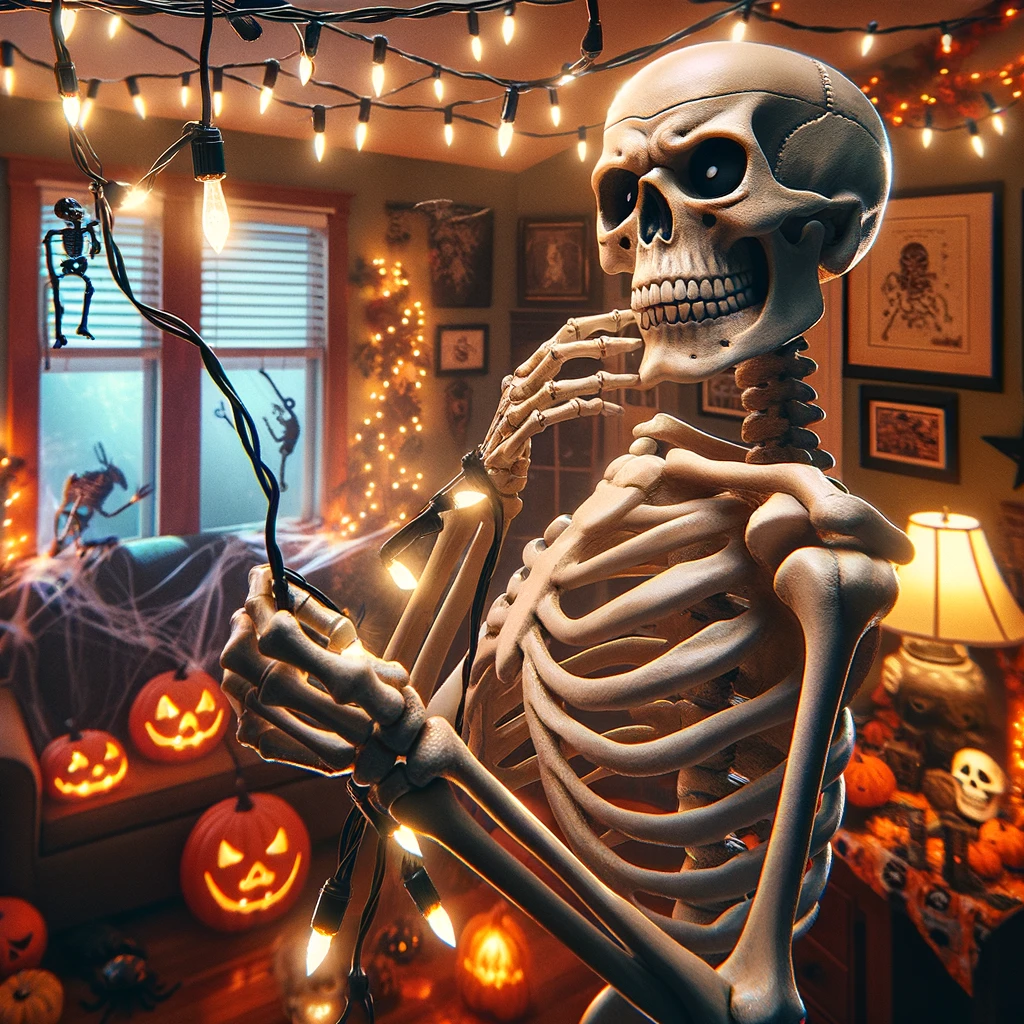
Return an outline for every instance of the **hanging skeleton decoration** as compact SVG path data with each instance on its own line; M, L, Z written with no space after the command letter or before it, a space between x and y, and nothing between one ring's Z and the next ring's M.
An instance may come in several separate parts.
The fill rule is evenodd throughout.
M96 257L102 251L95 231L98 221L91 220L83 226L85 210L74 198L64 197L54 205L54 215L66 223L66 228L47 231L43 241L48 274L52 290L55 320L55 335L54 348L59 349L67 345L68 341L62 330L63 307L60 297L60 281L69 276L81 278L84 284L84 293L81 318L76 334L90 340L95 339L88 329L88 316L93 295L95 290L88 276L88 259ZM53 244L55 239L59 239L64 255L60 263L60 271L55 270ZM89 240L89 251L86 255L86 236Z
M56 556L65 545L69 538L73 538L76 548L83 548L82 535L88 527L94 513L110 520L152 493L152 484L147 484L139 488L130 499L113 512L104 511L103 505L116 487L127 490L127 482L122 470L110 461L102 444L96 443L94 453L101 466L99 470L89 471L80 475L73 473L65 481L61 500L54 517L54 538L49 552L51 557Z
M279 452L281 459L278 477L281 491L286 491L285 472L286 461L293 452L300 435L300 423L294 412L296 402L295 398L285 397L267 372L261 368L260 372L273 389L282 404L273 404L273 411L278 424L281 429L281 436L277 435L268 419L263 418L268 432L275 443L279 445Z
M353 776L394 819L443 844L570 947L609 984L584 1015L586 1024L626 1024L646 1016L660 1024L797 1024L805 1015L792 973L791 941L813 923L843 805L842 771L853 749L852 719L846 707L877 650L878 624L897 594L893 564L912 557L908 539L875 510L823 475L833 462L808 426L818 419L802 335L823 313L819 282L849 271L875 240L889 187L889 151L882 124L868 99L842 75L803 55L754 43L708 43L663 56L626 82L612 103L594 176L602 267L633 274L632 310L573 320L505 381L498 412L479 452L509 522L528 474L531 437L555 422L616 411L600 394L614 388L701 381L735 364L745 406L744 447L718 440L662 413L636 428L630 451L613 460L591 496L524 549L524 565L491 608L472 669L461 736L453 727L464 697L460 671L435 685L492 539L484 503L441 502L441 534L382 659L363 649L352 623L296 590L293 611L276 611L268 569L256 569L224 655L224 687L240 716L239 737L267 758ZM452 795L456 785L576 894L601 927L585 918L490 838ZM558 377L566 360L616 356L643 346L639 375L598 373L581 381ZM513 791L539 779L565 843L526 810ZM674 870L643 868L625 855L641 843L677 853ZM617 796L632 779L637 797L626 806L610 798L606 779ZM643 342L622 337L620 328L636 320Z

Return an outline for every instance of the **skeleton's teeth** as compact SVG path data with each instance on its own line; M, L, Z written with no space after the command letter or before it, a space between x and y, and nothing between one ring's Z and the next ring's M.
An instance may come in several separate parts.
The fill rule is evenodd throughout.
M704 278L665 280L645 285L633 290L631 297L631 308L640 314L641 327L648 327L667 322L671 324L705 320L741 311L756 303L752 272L745 271L725 276L711 276Z
M681 279L677 279L674 284L673 289L673 298L678 302L682 302L687 296L687 289L686 282Z
M673 288L671 282L667 281L662 281L660 289L660 296L662 303L669 303L673 301Z
M699 291L700 297L706 301L711 299L714 293L712 285L710 280L705 279L700 282L700 287Z
M720 278L716 278L713 283L713 291L716 299L723 298L726 294L723 282Z
M693 280L689 280L687 287L687 298L692 301L699 298L700 293L697 281Z

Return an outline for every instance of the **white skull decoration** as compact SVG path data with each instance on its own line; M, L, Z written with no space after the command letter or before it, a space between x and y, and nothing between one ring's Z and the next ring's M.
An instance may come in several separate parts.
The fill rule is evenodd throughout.
M608 110L602 154L592 175L599 211L598 238L602 268L609 273L632 272L632 301L646 346L640 372L643 387L665 380L699 381L755 355L771 352L808 329L820 318L823 308L819 282L846 273L870 247L880 223L890 184L889 147L881 119L864 94L841 74L805 55L757 43L714 42L687 47L654 61L625 84Z
M958 810L966 818L977 823L984 823L997 815L999 798L1004 794L1006 787L1006 777L999 765L987 754L980 750L972 748L963 748L956 752L952 759L951 774L958 785L955 791L955 799Z

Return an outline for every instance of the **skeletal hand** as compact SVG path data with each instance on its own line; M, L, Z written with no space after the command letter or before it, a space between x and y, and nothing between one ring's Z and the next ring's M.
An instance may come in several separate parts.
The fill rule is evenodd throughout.
M154 489L152 484L146 484L139 487L134 494L131 500L132 505L142 500L152 494Z
M602 370L585 378L556 379L564 364L573 359L606 357L634 351L643 346L640 339L604 335L594 338L589 336L602 331L614 331L635 321L632 311L614 310L608 314L572 319L502 382L502 395L497 411L481 448L485 465L499 491L506 496L516 496L526 484L532 437L552 425L583 417L621 414L622 408L597 396L609 390L635 387L639 381L638 374L614 374Z
M272 576L267 565L252 569L247 604L232 617L232 633L220 659L224 672L222 688L239 718L238 739L263 757L331 774L353 770L356 781L368 785L381 781L418 740L427 715L402 665L377 658L363 648L349 619L301 591L291 588L295 611L278 611L274 602ZM320 636L321 644L311 638L306 630Z

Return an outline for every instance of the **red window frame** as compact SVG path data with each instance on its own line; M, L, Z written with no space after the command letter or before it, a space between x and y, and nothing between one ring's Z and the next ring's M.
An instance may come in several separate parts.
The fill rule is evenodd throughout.
M25 460L24 480L17 508L19 534L29 534L28 550L35 550L38 492L41 351L38 336L38 249L40 244L39 189L43 183L79 180L79 174L71 163L7 155L9 197L9 246L7 430L11 452ZM323 503L345 481L347 469L348 339L348 220L351 194L249 183L227 179L226 199L328 209L328 317L323 388ZM203 369L198 350L177 338L162 335L160 362L160 422L158 456L159 473L157 533L184 535L199 532L200 484L200 398ZM162 306L198 328L201 310L201 231L195 205L198 185L189 177L163 174L159 184L163 195ZM108 173L117 180L137 180L140 172L117 167Z

